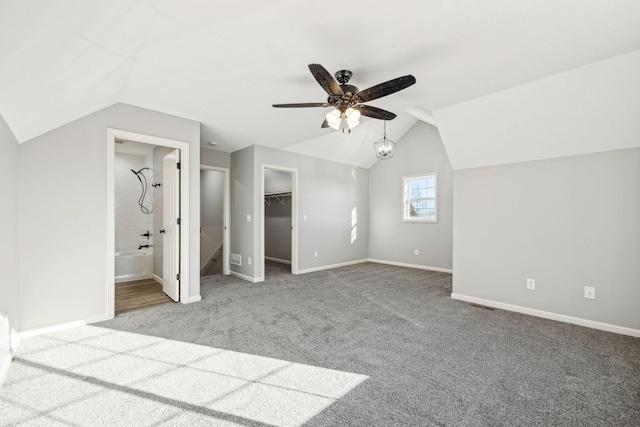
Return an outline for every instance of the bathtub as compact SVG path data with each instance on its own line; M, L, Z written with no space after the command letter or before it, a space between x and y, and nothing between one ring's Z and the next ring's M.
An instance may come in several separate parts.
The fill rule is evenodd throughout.
M135 250L131 251L115 252L115 283L120 283L125 282L153 278L153 254L152 250Z

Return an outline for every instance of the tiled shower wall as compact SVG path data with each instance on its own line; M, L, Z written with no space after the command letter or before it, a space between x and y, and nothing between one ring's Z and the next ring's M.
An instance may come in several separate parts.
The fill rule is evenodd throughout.
M131 169L137 171L145 167L153 168L151 156L145 157L116 153L115 159L115 252L133 250L137 250L140 245L153 244L153 236L150 240L140 235L153 230L153 209L151 197L153 187L151 187L153 171L149 170L142 171L148 180L149 188L143 204L150 210L151 214L144 214L138 204L142 191L142 187L138 179Z

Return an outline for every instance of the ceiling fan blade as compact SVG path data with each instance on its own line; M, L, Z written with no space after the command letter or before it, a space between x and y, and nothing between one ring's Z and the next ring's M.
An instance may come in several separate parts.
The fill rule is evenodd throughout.
M367 102L385 96L389 95L404 89L416 83L415 77L411 75L406 75L374 86L359 92L354 97L355 102Z
M321 128L325 128L329 127L329 125L326 119L325 119L322 124L321 127Z
M299 108L318 107L327 107L331 105L327 103L292 103L290 104L273 104L272 106L276 108Z
M318 64L309 64L309 68L311 72L314 77L318 82L323 89L330 95L342 95L344 94L339 84L333 77L322 65Z
M358 105L353 107L355 109L360 111L361 115L377 119L384 120L393 120L396 116L396 114L376 107L365 105Z

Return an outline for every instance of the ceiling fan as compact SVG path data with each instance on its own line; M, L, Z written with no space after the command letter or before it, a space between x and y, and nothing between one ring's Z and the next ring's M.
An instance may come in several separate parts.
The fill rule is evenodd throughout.
M329 96L326 102L316 103L273 104L273 107L282 108L335 107L332 111L327 114L321 128L331 127L337 130L351 129L359 124L360 115L382 120L393 120L397 114L375 107L361 104L389 95L404 89L416 83L415 77L411 75L402 76L360 91L357 87L347 84L352 76L352 72L348 70L341 70L335 73L335 80L331 75L321 64L309 64L309 68L313 76Z

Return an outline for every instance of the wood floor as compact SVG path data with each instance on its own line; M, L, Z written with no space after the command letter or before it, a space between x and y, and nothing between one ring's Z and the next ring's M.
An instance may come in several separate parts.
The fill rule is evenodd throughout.
M162 290L162 285L152 279L145 279L136 281L121 283L115 285L115 315L119 314L173 302Z

